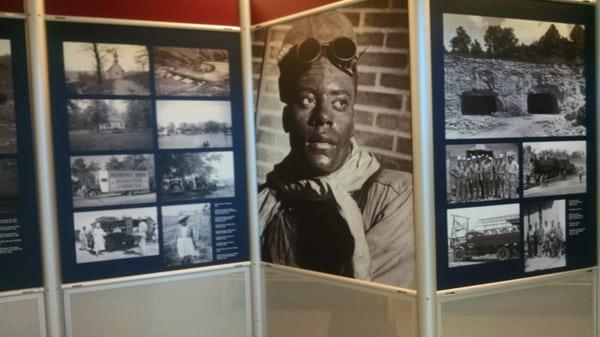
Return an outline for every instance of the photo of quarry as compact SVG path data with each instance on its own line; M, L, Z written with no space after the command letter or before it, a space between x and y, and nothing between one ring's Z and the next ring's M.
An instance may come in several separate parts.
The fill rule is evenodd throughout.
M585 118L586 108L584 67L583 63L585 31L582 25L464 15L444 14L445 131L447 139L495 138L564 136L586 136Z

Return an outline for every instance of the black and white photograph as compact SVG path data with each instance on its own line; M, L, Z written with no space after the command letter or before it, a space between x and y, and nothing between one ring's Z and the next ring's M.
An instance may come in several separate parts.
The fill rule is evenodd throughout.
M586 32L582 25L564 23L469 15L444 14L444 78L445 125L446 139L497 138L563 136L586 136L586 107L584 67L585 37Z
M11 51L10 40L0 39L0 154L11 154L17 152L17 136L15 114L14 96L12 70Z
M156 104L157 110L157 131L159 148L164 149L205 148L229 148L233 146L231 104L229 101L191 101L169 100L158 100Z
M14 159L0 159L0 214L5 213L14 213L19 210L20 200L19 173L18 161Z
M153 148L153 137L151 105L150 100L119 100L99 99L85 100L68 100L67 109L69 121L69 139L71 151L125 150L144 150Z
M137 154L133 155L71 156L71 177L73 204L74 208L93 207L115 205L152 203L156 201L154 155L148 154Z
M523 214L524 236L525 272L529 272L564 267L566 266L566 200L547 200L545 201L537 201L524 204Z
M446 152L447 199L449 204L513 199L517 199L519 195L519 173L518 145L510 143L498 143L494 144L476 144L446 145Z
M158 164L160 168L161 176L161 201L169 201L190 200L210 198L230 198L235 196L234 161L233 152L229 151L223 152L168 153L160 155Z
M474 265L493 262L515 260L519 259L521 255L520 211L518 203L510 204L463 208L447 209L448 257L448 264L450 268Z
M123 44L111 44L95 42L63 42L63 48L66 89L70 94L81 95L149 95L150 91L149 52L147 46Z
M190 96L213 97L228 97L230 93L230 81L229 58L227 50L172 47L154 47L154 67L156 94L160 96Z
M586 141L557 141L555 142L537 142L523 143L523 175L524 197L533 197L572 194L586 193L587 189L586 160Z
M199 204L194 204L169 206L162 207L162 239L163 253L166 265L170 267L175 266L183 266L211 262L213 259L212 242L211 219L211 207L210 203L203 203Z
M74 229L76 260L78 264L122 259L135 258L159 255L159 232L156 208L149 207L147 208L138 208L114 210L108 210L74 213Z
M262 261L377 283L415 290L415 245L414 241L411 118L408 91L410 81L406 59L409 47L405 27L402 23L406 13L386 1L366 1L253 32L256 38L253 58L258 81L257 104L257 168L260 187L259 195Z

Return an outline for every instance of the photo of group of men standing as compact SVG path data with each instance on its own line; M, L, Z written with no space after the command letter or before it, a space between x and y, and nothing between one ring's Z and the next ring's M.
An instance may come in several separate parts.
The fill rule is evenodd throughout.
M566 265L566 252L565 223L566 219L565 206L566 200L550 200L529 203L524 205L523 215L525 250L525 271L528 272L562 267Z
M473 202L491 200L514 199L519 197L519 165L516 159L516 146L512 144L489 144L485 145L449 145L447 150L448 180L449 185L448 192L448 203L456 203Z

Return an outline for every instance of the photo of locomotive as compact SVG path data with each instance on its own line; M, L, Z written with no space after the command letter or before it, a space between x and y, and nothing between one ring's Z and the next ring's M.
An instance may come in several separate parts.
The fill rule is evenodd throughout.
M523 144L523 174L524 196L529 197L552 195L586 193L586 150L584 141L565 141L563 142L535 142Z

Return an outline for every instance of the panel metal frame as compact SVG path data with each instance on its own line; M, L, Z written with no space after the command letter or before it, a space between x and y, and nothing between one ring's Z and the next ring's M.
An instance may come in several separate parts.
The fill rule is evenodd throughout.
M32 288L32 289L4 292L0 293L0 304L5 303L15 302L29 300L36 300L37 304L39 322L40 332L40 337L45 337L47 336L45 312L44 297L44 292L43 288Z
M26 15L22 13L8 12L0 12L0 18L7 19L22 19L26 18Z
M143 20L127 19L120 19L97 17L73 16L68 16L47 14L45 16L45 20L51 22L67 22L80 23L97 24L120 25L135 26L161 28L179 29L211 31L239 32L240 28L236 26L219 25L203 24L183 23L164 21Z
M249 262L231 265L217 266L214 268L200 268L196 269L152 274L88 282L84 284L72 285L64 289L65 317L65 328L67 337L73 337L72 324L72 314L70 300L70 296L78 294L133 287L146 285L173 282L184 280L207 278L211 277L235 274L243 274L244 282L247 318L246 323L246 337L253 337L252 330L252 312Z
M44 0L24 0L26 18L25 22L27 35L28 69L30 80L30 95L35 158L35 171L37 183L37 198L39 210L39 224L41 243L41 252L45 293L45 321L48 337L64 337L64 310L60 287L62 282L61 267L56 200L56 185L55 178L51 120L48 58Z
M442 308L443 304L451 302L480 297L511 292L539 287L574 278L580 276L591 275L593 296L592 303L594 316L598 316L598 287L600 286L598 274L599 270L597 267L589 268L558 273L519 279L453 289L445 290L437 292L437 322L438 332L437 337L444 337L443 334ZM598 330L599 324L597 319L594 319L593 326L594 336L598 336Z

